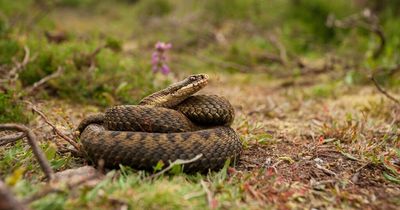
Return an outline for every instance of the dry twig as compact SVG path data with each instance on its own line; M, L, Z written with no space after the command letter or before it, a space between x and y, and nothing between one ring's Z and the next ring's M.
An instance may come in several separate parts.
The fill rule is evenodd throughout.
M59 187L49 186L38 192L29 197L25 198L23 201L24 204L28 204L40 199L50 194L57 193L65 193L67 189L68 190L71 190L91 180L98 178L98 174L93 174L95 175L88 176L87 178L83 179L78 182L72 183L67 183L66 189L63 189Z
M104 161L100 160L98 164L98 169L92 174L81 179L77 180L77 181L71 178L66 183L66 185L61 185L58 183L52 183L42 190L24 199L23 202L24 204L28 204L44 197L50 194L57 193L64 193L69 190L72 190L86 183L99 178L102 176L102 173L104 165ZM57 182L60 177L56 175L55 181ZM69 169L72 170L76 170L74 169ZM87 167L89 166L84 166ZM75 169L78 170L80 169ZM64 172L59 172L62 173Z
M356 170L351 179L351 180L353 183L357 183L358 179L359 179L360 171L364 168L370 165L372 163L366 162L368 163L365 163L360 167L357 169Z
M53 123L52 124L43 112L42 112L34 106L31 102L27 101L24 102L28 103L31 107L31 109L42 117L42 118L48 125L52 127L53 131L59 136L65 140L69 143L78 151L80 151L80 147L78 143L77 143L72 139L64 134L58 129L57 128Z
M353 28L360 27L365 29L368 30L373 33L378 37L380 41L379 45L375 50L373 54L373 58L378 58L382 53L385 47L386 41L384 33L382 27L379 23L379 18L374 14L373 14L371 10L367 8L368 9L364 9L361 13L354 14L345 18L341 20L337 20L333 15L330 15L327 20L327 25L331 27L344 28L344 29L349 28Z
M282 65L286 66L288 60L287 51L284 45L280 41L276 35L272 34L271 33L268 37L268 40L278 49L279 53L279 61Z
M337 177L337 174L334 172L318 164L316 164L316 167L321 170L327 174Z
M23 138L26 136L25 133L19 133L17 134L5 136L1 138L0 139L0 146L1 146L14 142Z
M45 189L38 192L31 196L24 199L23 199L22 203L27 204L28 204L35 201L40 199L50 194L56 193L60 193L64 192L64 190L52 187L46 187Z
M25 54L23 60L20 62L13 62L15 63L14 65L8 72L3 79L0 80L1 83L13 83L18 79L19 75L19 74L32 59L31 59L30 55L30 51L28 47L26 46L25 45L24 50Z
M159 172L148 177L146 178L149 179L153 179L163 174L174 167L174 166L178 165L182 165L194 162L201 158L204 155L202 154L198 154L193 158L188 160L184 160L178 159L173 162L167 167Z
M25 54L23 59L22 62L16 62L14 68L11 69L9 75L14 77L13 80L14 80L18 79L18 75L21 70L30 62L30 51L28 47L26 46L25 45L24 50Z
M45 174L47 179L50 180L52 179L54 174L52 169L51 168L49 163L39 146L38 146L36 137L32 130L27 127L23 125L17 124L13 124L9 123L11 124L0 124L0 131L9 130L11 130L20 132L24 132L28 140L28 142L31 147L34 154L38 161L40 166Z
M31 86L27 88L26 89L26 94L29 95L31 94L40 87L46 83L50 80L51 80L59 76L64 72L64 68L60 66L59 66L55 72L43 78L36 82Z
M65 193L69 190L72 190L92 180L96 179L100 177L99 173L94 174L86 177L76 182L68 182L67 181L66 186L62 185L58 185L60 184L54 186L50 185L47 186L42 190L30 196L23 199L22 203L26 204L27 205L46 196L50 194L57 193Z
M396 104L400 105L400 100L397 99L391 95L385 90L381 87L374 77L372 75L371 79L374 84L378 90L380 92L384 95L389 99L396 103Z
M105 44L103 44L98 47L92 52L87 54L84 54L82 55L85 61L84 65L88 67L89 67L89 72L90 72L94 70L96 66L96 61L95 59L96 57L101 51L102 50L108 46Z

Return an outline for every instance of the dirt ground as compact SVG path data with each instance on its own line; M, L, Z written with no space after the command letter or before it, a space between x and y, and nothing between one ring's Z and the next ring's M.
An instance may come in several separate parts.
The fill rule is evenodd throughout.
M389 156L391 148L399 148L399 108L390 102L372 86L353 89L342 88L328 97L314 97L310 91L315 83L307 86L281 86L286 82L277 80L267 80L263 75L224 75L212 74L210 85L199 93L221 95L230 100L236 111L236 118L233 126L241 136L245 148L237 166L228 170L232 178L226 183L243 182L243 190L250 199L262 204L274 204L278 209L299 208L352 208L375 209L396 209L400 204L400 186L386 180L383 175L385 168L378 160ZM61 101L47 101L36 103L44 112L50 113L48 117L67 133L74 129L85 115L102 110L96 107L69 104ZM34 120L37 134L44 139L54 138L50 129L39 117ZM399 159L389 159L393 165L399 167Z
M304 199L315 205L316 200L324 200L332 203L339 202L348 202L350 206L357 208L368 208L395 209L399 206L400 187L386 181L382 175L383 167L372 163L364 157L371 151L384 153L385 149L377 149L388 142L382 142L389 134L396 149L400 146L398 128L400 118L399 107L395 108L388 103L373 87L363 87L356 90L347 91L339 96L330 98L306 98L307 87L296 86L288 87L282 87L279 82L275 84L254 78L244 82L238 77L222 85L218 82L214 82L203 92L222 95L229 99L237 111L237 116L234 126L248 143L237 167L238 171L250 171L256 175L248 181L255 191L255 196L275 202L287 202L288 194L294 194L299 199ZM374 112L372 107L374 103L382 103L380 108ZM274 176L275 182L271 183L269 176ZM267 172L260 172L263 168Z

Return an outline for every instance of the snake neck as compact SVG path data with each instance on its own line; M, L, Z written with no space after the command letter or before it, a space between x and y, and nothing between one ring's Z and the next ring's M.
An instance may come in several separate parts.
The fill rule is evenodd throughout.
M162 90L156 92L142 99L139 103L139 105L146 105L160 107L171 108L177 105L189 97L203 88L208 84L208 75L204 74L200 74L196 75L192 75L181 81L173 84Z
M165 90L161 91L159 91L148 96L142 99L139 103L139 105L143 105L152 106L158 107L171 108L177 105L186 99L186 98L190 96L174 97L167 91Z

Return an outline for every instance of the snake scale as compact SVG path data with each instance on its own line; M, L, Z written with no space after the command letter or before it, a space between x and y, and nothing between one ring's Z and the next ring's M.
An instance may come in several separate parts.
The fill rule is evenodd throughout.
M207 85L209 77L205 74L190 75L185 79L146 97L137 105L121 105L108 108L105 113L92 115L84 119L79 125L80 137L83 147L91 160L96 161L103 159L106 167L116 167L120 164L139 169L151 170L161 159L165 165L178 159L191 159L202 153L202 155L198 160L184 165L184 171L198 171L203 172L220 169L228 159L235 161L240 155L242 148L241 142L235 131L229 125L234 121L234 110L231 104L225 98L214 95L192 95Z

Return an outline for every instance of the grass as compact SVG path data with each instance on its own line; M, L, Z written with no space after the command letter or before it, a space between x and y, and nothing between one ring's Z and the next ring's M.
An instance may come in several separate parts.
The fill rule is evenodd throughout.
M124 167L110 171L96 186L84 186L74 189L63 188L63 192L49 195L30 204L32 209L107 209L114 208L143 209L260 209L325 208L348 209L373 208L395 209L400 204L399 173L399 106L385 98L370 84L369 75L375 73L377 80L398 99L398 70L392 70L399 58L398 19L394 11L399 7L394 4L378 12L381 24L386 34L387 44L380 58L371 58L377 43L376 36L360 28L344 29L328 28L325 24L326 16L333 13L339 19L358 12L365 6L374 7L371 1L362 6L346 1L332 3L318 0L300 1L295 5L290 1L271 1L267 2L238 0L232 1L175 1L167 0L135 1L121 0L114 3L106 2L65 0L53 2L45 16L40 16L46 8L34 4L32 0L10 2L0 1L0 72L11 68L24 57L24 47L29 47L32 58L14 85L0 88L0 122L19 122L29 125L41 140L41 146L55 171L81 167L88 164L86 160L57 152L58 147L67 145L39 118L30 114L16 95L42 78L53 73L60 65L66 69L62 76L50 81L31 97L22 96L35 102L64 133L71 133L84 117L114 104L135 104L144 96L192 73L208 72L212 80L203 93L223 95L229 99L235 108L236 118L233 127L240 135L245 149L238 165L207 174L195 174L169 173L149 181L148 173ZM42 181L43 175L26 142L0 147L0 175L20 200L46 188ZM150 60L154 44L158 41L172 42L173 46L169 53L172 74L166 76L152 73ZM266 59L270 54L279 55L281 51L275 42L284 45L288 60L285 65ZM59 44L43 36L45 31L67 37ZM298 60L305 63L306 67L297 64ZM34 26L31 22L39 14ZM277 41L270 41L274 35ZM100 52L92 55L100 47Z
M368 97L358 96L353 92L372 91L367 87L359 87L358 91L340 91L336 97L320 98L310 97L304 94L303 99L286 97L283 92L298 88L292 86L288 90L276 89L276 84L266 84L255 75L247 75L245 79L220 73L224 85L212 83L205 89L207 93L223 95L231 100L238 114L233 126L239 133L245 146L245 150L239 163L236 167L204 175L196 174L166 174L151 181L147 179L147 173L120 166L119 170L109 171L104 179L94 187L84 187L45 197L30 204L35 209L63 208L67 209L94 208L106 209L126 206L130 209L202 209L210 207L207 194L201 182L205 181L212 194L211 205L221 209L276 208L306 208L317 207L353 209L367 207L379 207L392 208L398 204L398 174L395 164L399 142L396 125L392 124L394 115L390 115L392 104L373 90ZM42 189L46 186L35 181L43 177L38 165L30 152L26 152L26 144L21 142L13 146L2 147L2 177L14 177L17 170L24 168L23 176L18 179L13 186L14 192L22 198ZM46 143L41 145L50 158L52 167L58 171L87 164L81 160L65 155L54 154L54 145ZM65 114L75 112L69 120L73 125L79 121L77 110L82 110L81 106L69 105L56 105L64 102L60 101L43 107L45 113L60 112ZM61 127L65 125L64 119L51 115L51 120ZM333 172L336 176L319 169L316 164ZM268 94L270 107L265 105L264 96ZM41 128L43 136L49 135L51 131ZM42 126L41 120L35 121L33 127ZM249 91L260 90L249 97ZM330 202L341 199L340 203ZM234 89L239 84L239 89Z

